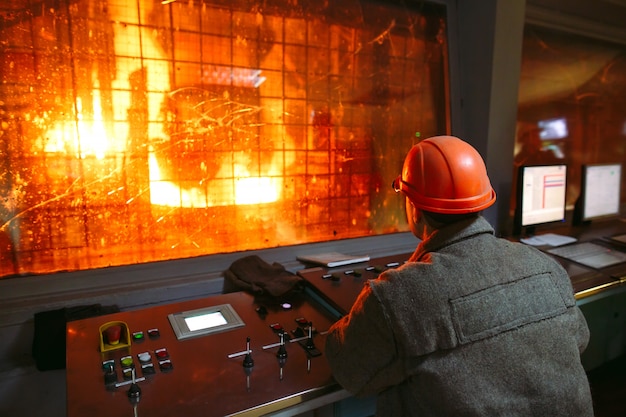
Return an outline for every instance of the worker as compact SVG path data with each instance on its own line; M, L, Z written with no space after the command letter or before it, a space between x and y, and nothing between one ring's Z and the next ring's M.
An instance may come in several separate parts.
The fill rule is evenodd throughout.
M393 183L394 189L405 197L407 219L411 230L421 241L408 261L396 269L386 270L376 279L367 282L350 311L328 330L325 352L335 378L343 387L358 397L376 395L376 417L438 416L594 416L590 388L580 357L589 340L589 329L580 309L576 306L571 282L566 272L556 261L532 247L495 237L493 228L479 213L493 204L496 198L481 157L473 147L455 136L438 136L421 141L408 151L401 174Z

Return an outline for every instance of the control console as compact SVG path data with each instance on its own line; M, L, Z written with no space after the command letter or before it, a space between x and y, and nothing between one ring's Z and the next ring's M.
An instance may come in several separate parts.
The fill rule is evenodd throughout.
M70 322L67 327L67 417L124 415L151 416L194 416L261 415L284 409L341 389L334 381L323 353L326 332L335 319L328 311L302 293L281 300L256 298L245 291ZM183 336L171 323L181 327L187 318L187 330L195 329L197 324L193 317L214 313L219 310L226 316L236 317L236 325L223 327L217 332ZM116 349L99 349L100 329L103 323L121 322L127 326L131 342Z
M298 274L306 280L308 292L310 297L325 305L337 319L348 313L362 289L364 284L368 280L377 278L384 270L398 267L406 262L413 253L405 253L397 255L376 258L367 262L334 268L318 267L300 270Z

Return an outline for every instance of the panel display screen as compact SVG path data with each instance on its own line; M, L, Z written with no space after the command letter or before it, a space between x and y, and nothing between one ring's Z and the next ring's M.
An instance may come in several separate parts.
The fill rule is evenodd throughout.
M583 173L581 190L582 208L582 220L587 221L604 217L608 217L617 216L620 211L621 169L621 164L591 164L583 166Z
M562 139L568 136L568 132L567 121L565 118L556 118L552 119L544 120L538 122L538 126L540 130L539 135L542 140Z
M202 314L196 316L186 317L184 319L190 331L195 331L212 328L219 326L226 325L227 322L223 315L220 311Z
M526 167L523 169L522 184L522 208L521 225L526 226L565 220L566 165L550 165L548 166L538 166Z
M168 318L176 335L179 340L221 332L244 326L245 324L230 304L222 304L224 305L213 306L200 309L169 314Z
M566 203L566 178L567 166L563 164L556 164L552 165L530 166L522 166L519 173L517 190L518 194L515 225L515 233L521 233L522 228L530 228L526 230L532 234L534 226L556 222L565 221Z

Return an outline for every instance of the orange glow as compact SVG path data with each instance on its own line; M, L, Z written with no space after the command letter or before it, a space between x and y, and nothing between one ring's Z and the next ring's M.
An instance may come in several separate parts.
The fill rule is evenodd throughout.
M257 0L242 8L236 3L162 0L112 1L71 0L51 3L45 9L13 8L1 25L0 79L7 100L0 100L0 191L0 276L81 270L310 243L407 230L403 202L384 185L396 172L417 130L426 136L445 127L446 67L438 60L446 54L446 43L432 38L430 28L445 29L445 8L437 8L430 17L410 9L368 1L356 5L326 1L311 14L294 13L295 2L278 0L269 9Z
M48 131L46 136L47 140L45 147L45 152L56 153L62 153L75 156L83 159L88 156L94 156L98 159L103 159L106 153L109 149L109 140L107 136L102 118L102 113L99 90L93 90L93 120L89 121L85 120L82 107L82 103L80 98L76 99L77 120L56 121L52 129Z
M266 176L250 176L242 165L237 165L235 170L238 176L233 181L226 181L227 185L234 183L234 191L227 189L215 194L206 191L213 190L217 186L223 186L225 180L216 180L208 181L204 185L199 181L198 186L184 188L171 181L162 181L157 159L154 153L149 154L151 204L171 207L200 208L233 205L244 205L270 203L280 200L281 178ZM229 169L225 165L222 169Z
M264 177L249 177L236 180L235 197L235 205L270 203L277 201L279 197L279 187L277 183L279 180L278 178Z
M170 207L201 208L218 206L259 204L276 202L280 199L281 179L269 176L251 176L245 166L245 161L232 167L224 163L218 171L225 174L214 180L197 179L197 186L184 186L163 178L156 152L149 152L150 204ZM127 152L127 142L113 144L107 133L103 119L100 90L95 88L91 93L92 115L85 115L83 103L80 97L75 99L76 120L56 120L46 134L45 152L71 155L83 159L88 156L95 156L99 161L117 151ZM167 58L146 30L142 28L143 34L143 53L160 59L143 65L146 75L146 83L152 90L165 89L162 94L148 93L148 112L151 120L157 120L169 86L169 71L165 63ZM247 86L258 88L266 79L259 70L219 65L209 65L204 68L203 81L216 84ZM131 61L125 65L118 65L115 86L120 89L131 89L128 81L132 74L140 69L136 61ZM115 50L121 54L137 44L124 28L116 25ZM128 95L113 92L114 106L120 114L126 114L132 107ZM163 130L161 124L149 124L149 137L169 137ZM129 122L118 124L116 136L127 137L130 130ZM95 69L90 78L97 80L97 74ZM138 49L133 51L137 55L141 55L142 51ZM234 170L234 178L229 179L232 175ZM174 2L170 0L162 4ZM112 7L114 14L117 9ZM132 197L127 203L133 202Z

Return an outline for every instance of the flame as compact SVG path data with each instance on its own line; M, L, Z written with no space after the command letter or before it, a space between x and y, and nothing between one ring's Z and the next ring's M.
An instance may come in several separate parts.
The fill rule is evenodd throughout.
M183 187L171 181L162 181L156 153L151 152L149 156L150 180L150 195L152 204L171 207L200 208L233 205L248 205L272 203L280 200L280 192L282 185L282 178L267 176L250 176L246 169L240 164L234 165L237 176L234 180L218 179L206 181L206 187ZM209 191L217 189L221 192L213 194ZM234 193L232 186L234 181Z
M243 156L233 164L224 164L213 179L198 179L197 185L181 184L163 180L155 152L149 152L149 164L150 198L152 204L172 207L203 208L215 206L261 204L279 201L283 179L269 172L255 176L250 174L246 167L250 162ZM98 75L95 68L91 75L95 87L90 95L91 106L84 106L80 96L75 101L76 119L55 121L46 133L45 152L73 155L82 159L90 155L100 160L112 152L126 152L126 140L130 127L128 123L114 123L107 134L98 86ZM131 90L130 81L132 74L145 69L146 78L148 117L151 121L161 120L160 111L170 87L170 77L169 58L164 55L152 33L150 28L140 27L142 42L129 42L129 34L135 37L135 32L129 32L126 25L116 24L114 28L115 52L123 56L141 56L145 54L155 58L149 61L133 60L118 62L112 84L112 95L116 115L126 115L131 106L130 96L123 92ZM205 65L203 73L204 81L210 83L224 83L257 88L266 81L260 70L229 66ZM164 132L164 123L149 123L148 138L163 138L169 136ZM114 21L121 21L127 13L126 6L111 5L110 12ZM149 10L155 6L148 0L141 0L142 9ZM93 109L93 114L84 114L83 107ZM163 0L163 4L170 3L176 0Z
M45 152L62 153L71 154L83 159L89 156L94 156L100 160L104 158L110 147L110 145L102 117L102 113L99 90L93 90L93 121L86 121L83 112L81 99L77 97L76 104L77 116L75 121L56 121L53 126L47 133L47 140L44 148Z
M265 177L249 177L236 180L235 193L235 204L240 205L269 203L277 201L279 197L279 178Z

